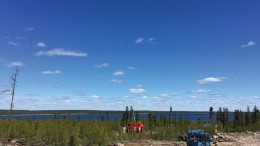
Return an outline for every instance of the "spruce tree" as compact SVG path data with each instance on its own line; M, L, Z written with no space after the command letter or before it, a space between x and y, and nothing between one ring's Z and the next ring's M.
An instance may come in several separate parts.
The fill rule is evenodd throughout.
M213 111L213 107L210 107L209 111L210 117L210 121L212 121L213 116L214 112Z
M171 121L172 113L172 107L170 106L169 119L169 123Z
M245 114L245 123L248 127L250 123L250 109L248 105L247 108L247 112Z

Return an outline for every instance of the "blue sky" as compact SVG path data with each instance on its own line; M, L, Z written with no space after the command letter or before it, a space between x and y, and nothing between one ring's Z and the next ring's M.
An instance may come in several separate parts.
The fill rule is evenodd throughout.
M20 73L18 77L18 84L14 101L14 109L43 110L53 109L116 110L124 110L125 106L132 106L137 110L168 110L171 105L173 110L198 111L208 110L211 106L216 110L220 107L227 107L231 110L238 109L245 110L247 105L252 109L254 105L260 107L260 70L259 66L260 58L260 49L258 45L260 41L260 1L256 0L247 1L243 0L215 1L202 0L198 1L188 0L133 0L129 1L123 0L79 0L75 1L63 0L37 0L0 0L0 91L10 89L10 77L14 72L14 66L20 66ZM10 104L10 93L0 94L0 109L8 109Z

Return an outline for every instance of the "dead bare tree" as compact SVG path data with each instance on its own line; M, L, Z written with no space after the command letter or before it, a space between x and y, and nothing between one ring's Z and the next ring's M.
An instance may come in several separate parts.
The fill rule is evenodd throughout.
M11 77L11 82L10 80L11 84L11 88L13 89L9 90L5 90L0 93L2 94L6 92L11 92L11 100L9 114L9 120L11 119L12 112L14 105L13 103L14 99L15 92L16 88L17 81L17 77L19 73L19 68L20 67L16 66L15 72ZM9 121L8 131L8 138L10 133L11 127L11 125Z
M15 105L13 103L15 92L17 81L17 77L19 73L19 68L20 67L16 66L15 72L11 77L11 82L10 80L11 84L11 88L13 89L9 90L5 90L0 93L2 94L6 92L10 92L11 94L11 98L10 109L9 112L11 117L13 106Z
M13 104L13 103L15 92L17 80L17 77L19 73L19 68L20 67L16 66L15 72L11 77L11 86L12 88L11 93L12 99L11 97L10 111L10 117L12 114L12 110L14 105Z

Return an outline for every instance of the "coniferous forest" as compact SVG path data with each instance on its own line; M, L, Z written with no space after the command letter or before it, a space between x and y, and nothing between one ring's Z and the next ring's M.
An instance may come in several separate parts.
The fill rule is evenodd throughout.
M215 112L211 106L209 109L209 121L204 121L199 119L196 121L192 121L184 119L180 116L176 119L174 116L174 112L171 106L167 115L163 114L158 115L154 113L150 112L147 118L140 119L139 111L134 112L132 106L130 109L126 107L121 119L113 120L109 120L109 112L106 116L102 115L100 119L92 121L75 119L66 116L59 118L57 117L53 119L39 120L25 119L27 120L18 120L13 118L0 120L0 137L2 142L15 139L19 141L21 144L30 145L67 145L71 146L76 145L106 145L117 142L124 141L153 140L163 140L176 141L178 136L179 135L185 133L190 129L203 129L206 131L213 133L217 124L217 130L220 132L231 132L254 131L260 131L260 116L259 109L255 106L251 111L249 107L247 107L247 111L235 110L234 113L234 119L229 119L230 112L227 107L220 108ZM144 131L139 133L133 132L126 133L123 131L123 127L135 121L139 121L144 124ZM215 113L216 120L212 118Z

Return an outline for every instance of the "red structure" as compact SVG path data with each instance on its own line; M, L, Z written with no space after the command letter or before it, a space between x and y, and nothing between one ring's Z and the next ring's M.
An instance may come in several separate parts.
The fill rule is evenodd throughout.
M135 131L134 132L140 133L138 132L142 133L144 128L144 124L140 123L131 123L129 124L128 125L126 131L127 133Z

